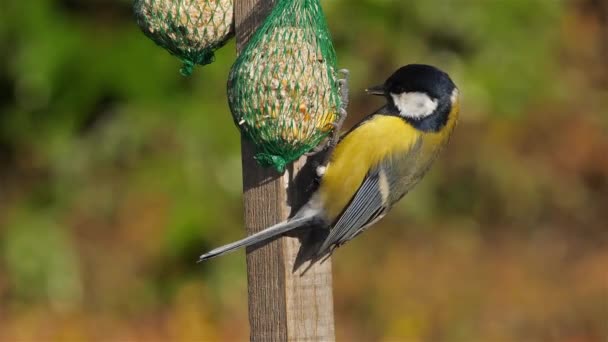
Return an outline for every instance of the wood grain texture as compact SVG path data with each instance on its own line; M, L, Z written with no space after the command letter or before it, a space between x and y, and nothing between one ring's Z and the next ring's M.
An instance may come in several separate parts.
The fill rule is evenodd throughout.
M251 341L335 341L332 288L331 260L312 266L303 274L293 271L296 258L301 246L300 239L293 237L285 237L267 244L260 248L247 250L247 259L250 337ZM253 147L248 141L242 140L242 153L245 222L247 233L251 234L286 219L292 210L288 203L302 203L297 187L292 186L294 176L304 164L304 160L297 161L283 176L271 169L262 168L253 160L254 152ZM235 0L235 13L237 48L240 53L257 27L264 19L273 5L273 0ZM299 269L306 269L308 265L304 265Z

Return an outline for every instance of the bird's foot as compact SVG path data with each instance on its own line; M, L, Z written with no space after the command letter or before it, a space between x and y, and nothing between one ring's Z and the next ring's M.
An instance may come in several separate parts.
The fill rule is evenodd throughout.
M347 109L349 102L349 85L350 71L347 69L342 69L338 72L343 77L338 80L341 104L338 110L338 119L330 125L332 125L331 133L325 143L318 146L310 152L305 155L310 156L315 155L321 152L325 152L326 159L319 164L324 167L327 163L331 154L335 148L340 139L340 132L347 117Z

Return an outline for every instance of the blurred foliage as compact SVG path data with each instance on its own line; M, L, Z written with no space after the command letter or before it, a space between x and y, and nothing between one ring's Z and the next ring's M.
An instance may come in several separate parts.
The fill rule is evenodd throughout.
M362 88L381 82L398 65L415 62L435 64L450 72L466 97L461 122L447 151L424 181L380 225L335 253L335 295L338 340L436 341L511 340L600 341L607 339L608 190L608 3L597 0L461 1L335 0L324 2L341 66L351 68L353 97L350 125L380 104L363 96ZM133 22L128 0L7 0L0 7L0 340L244 340L247 334L245 266L242 252L200 265L193 263L201 252L242 235L239 137L228 110L225 94L226 75L235 57L233 42L218 52L215 64L201 69L190 79L178 74L179 61L146 39Z

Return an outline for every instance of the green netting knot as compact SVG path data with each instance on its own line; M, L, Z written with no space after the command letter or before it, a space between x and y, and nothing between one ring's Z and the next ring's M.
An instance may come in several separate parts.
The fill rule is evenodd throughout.
M195 63L190 60L183 60L183 64L181 70L180 68L180 73L184 76L190 76L193 72L195 65Z
M331 132L338 117L340 101L335 52L319 0L279 0L265 22L256 32L233 66L228 81L228 98L234 120L244 136L253 142L258 153L256 159L264 166L273 166L282 171L286 164L295 160L316 146Z
M204 65L211 63L214 59L214 51L224 45L233 35L233 0L134 0L134 11L138 24L144 33L158 45L164 48L172 54L180 58L184 63L180 71L185 76L190 75L197 64Z
M273 155L265 153L259 153L254 156L254 158L257 162L264 167L274 167L279 173L283 173L286 167L289 162L282 157L281 156Z

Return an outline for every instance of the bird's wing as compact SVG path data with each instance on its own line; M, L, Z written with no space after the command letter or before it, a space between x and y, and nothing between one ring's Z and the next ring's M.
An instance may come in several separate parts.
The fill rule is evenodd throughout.
M349 204L332 227L330 232L319 250L321 254L326 252L333 246L338 246L353 238L360 233L367 227L385 215L388 208L386 201L388 197L388 185L386 176L382 167L378 167L369 173L357 191Z
M321 182L318 192L327 221L332 222L330 230L318 253L325 253L351 239L384 215L392 203L402 196L402 192L407 191L408 180L419 166L418 161L424 139L422 133L399 117L386 115L373 115L365 123L350 131L336 148Z

